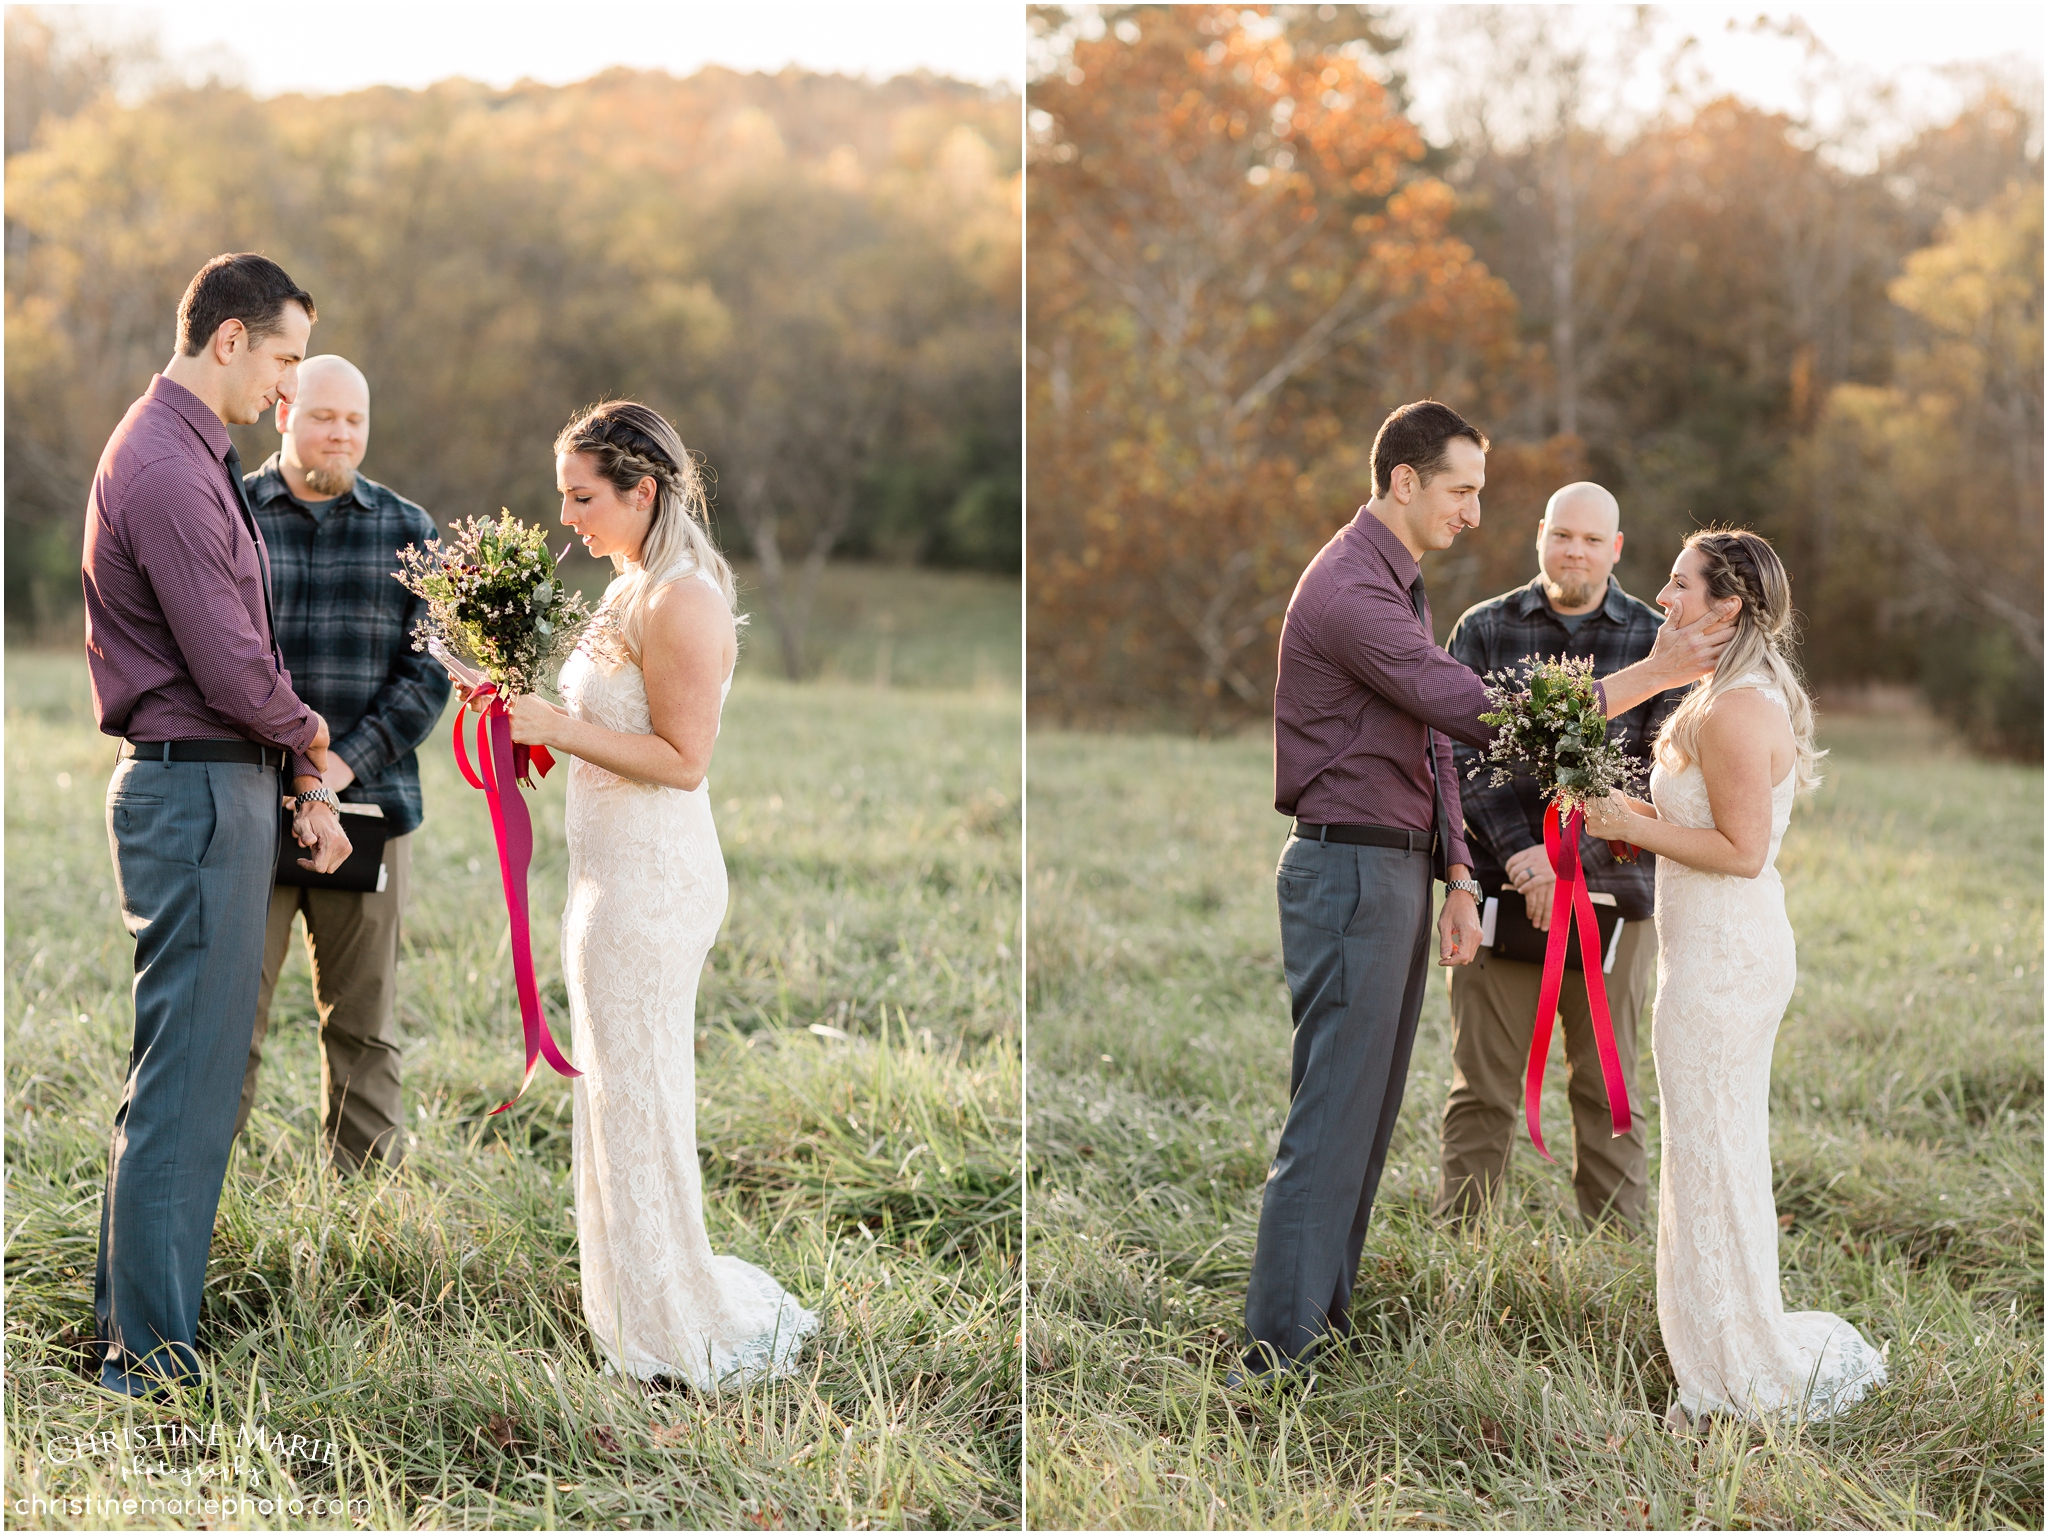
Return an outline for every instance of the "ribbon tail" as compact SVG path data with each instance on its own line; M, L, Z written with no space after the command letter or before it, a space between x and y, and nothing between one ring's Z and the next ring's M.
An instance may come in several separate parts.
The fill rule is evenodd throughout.
M535 1076L539 1057L530 1053L523 1079L513 1097L489 1112L487 1118L503 1113L512 1108L523 1095Z
M496 1115L509 1110L529 1087L543 1058L562 1076L580 1075L554 1043L540 1002L532 962L527 884L533 849L532 823L517 785L518 765L508 714L500 701L476 719L477 766L472 770L463 746L463 720L458 717L455 747L458 762L469 781L486 794L498 853L524 1041L525 1071L517 1093L489 1113Z
M1602 970L1603 948L1590 894L1579 869L1574 867L1572 916L1576 919L1580 954L1587 991L1590 1019L1607 1093L1614 1136L1619 1137L1631 1132L1632 1110L1616 1044ZM1578 836L1583 814L1573 813L1568 856L1575 867L1578 862Z
M1541 1134L1541 1092L1551 1036L1561 994L1567 936L1570 926L1571 907L1554 902L1525 1082L1525 1119L1534 1147L1545 1160L1554 1162ZM1561 843L1555 803L1546 807L1543 824L1546 851L1559 878L1559 895L1568 895L1566 861Z
M529 939L525 921L526 876L530 861L530 840L523 851L516 845L504 806L509 782L509 751L501 761L499 748L509 740L509 725L503 730L497 729L502 710L495 707L477 718L477 754L498 851L503 892L507 907L516 983L519 977L519 956L527 951ZM538 1047L534 1020L527 1007L523 986L518 988L525 1052L525 1071L519 1090L492 1114L510 1109L522 1096L535 1075ZM517 788L510 788L511 797L517 800Z
M493 776L500 791L493 798L494 825L499 829L508 908L512 924L512 953L530 1074L535 1056L543 1057L560 1076L581 1076L556 1045L539 998L532 960L526 878L533 851L531 819L512 775L516 760L508 716L495 712L490 717Z

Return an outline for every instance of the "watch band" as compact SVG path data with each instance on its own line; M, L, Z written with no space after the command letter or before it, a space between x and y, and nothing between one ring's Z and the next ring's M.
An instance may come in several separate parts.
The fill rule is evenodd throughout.
M1447 891L1462 891L1472 896L1475 901L1483 899L1483 889L1478 881L1470 879L1444 880Z
M295 795L295 807L301 810L309 803L322 803L339 812L338 802L331 789L324 785L319 785L312 789L300 792Z

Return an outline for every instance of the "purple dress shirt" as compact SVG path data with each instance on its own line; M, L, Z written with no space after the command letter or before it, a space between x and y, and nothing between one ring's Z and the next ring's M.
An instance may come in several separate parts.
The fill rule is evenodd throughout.
M290 749L294 776L317 773L304 753L317 733L314 712L296 696L274 647L265 607L268 556L246 522L225 462L232 443L221 419L190 391L158 374L111 435L92 482L85 525L83 565L88 661L96 713L103 733L144 741L242 738Z
M1275 805L1281 812L1314 824L1368 824L1428 832L1434 825L1433 788L1426 751L1427 727L1434 727L1438 773L1451 829L1447 863L1470 865L1451 739L1483 747L1494 732L1477 717L1489 707L1481 677L1434 643L1426 599L1417 613L1418 564L1393 532L1363 507L1307 566L1290 601L1283 626L1275 701Z

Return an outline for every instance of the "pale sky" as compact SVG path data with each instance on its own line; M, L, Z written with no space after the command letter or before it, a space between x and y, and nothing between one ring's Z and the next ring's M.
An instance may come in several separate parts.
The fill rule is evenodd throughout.
M2048 6L1969 3L1750 5L1674 4L1651 7L1651 58L1668 57L1688 36L1694 40L1683 74L1693 100L1729 92L1767 109L1797 112L1810 101L1822 127L1848 129L1844 108L1870 105L1887 92L1878 121L1864 128L1860 157L1953 114L1968 96L1961 74L1993 63L2039 94ZM1447 142L1450 104L1477 91L1492 104L1513 96L1521 81L1512 73L1488 76L1456 39L1476 22L1475 7L1446 3L1391 6L1393 27L1409 41L1392 62L1406 74L1415 118L1432 140ZM1629 25L1636 6L1585 4L1502 9L1522 13L1547 9L1558 32L1584 39L1593 60L1603 60ZM1621 130L1630 112L1647 111L1657 100L1646 70L1640 78L1594 77L1608 97L1589 104L1586 116ZM1795 29L1804 25L1840 68L1815 63ZM1857 100L1847 103L1829 88L1845 74ZM1101 27L1088 6L1077 6L1082 30ZM1033 67L1057 67L1057 54L1040 51Z
M416 87L456 75L503 87L527 76L553 85L577 81L619 64L689 75L708 64L772 72L792 64L807 70L885 78L923 68L954 78L1019 87L1023 77L1023 7L1004 0L839 0L735 0L714 4L693 0L467 4L423 0L413 4L80 6L101 25L118 29L153 23L169 59L190 74L214 70L259 94L344 92L375 84Z
M1768 109L1796 113L1809 100L1822 124L1839 123L1845 103L1831 88L1835 72L1812 57L1810 44L1796 33L1802 26L1849 76L1867 104L1876 89L1893 93L1887 120L1870 128L1880 139L1896 140L1953 114L1968 94L1962 79L1975 66L1995 63L2028 77L2039 93L2048 7L2037 4L1818 4L1790 6L1680 4L1651 6L1655 54L1666 54L1688 36L1695 40L1686 74L1701 94L1730 93ZM1444 96L1471 82L1436 45L1460 25L1462 6L1401 6L1415 45L1408 60L1418 122L1434 139L1446 137L1433 109ZM1622 35L1633 7L1592 4L1557 8L1600 56L1601 44ZM1640 108L1651 105L1651 93L1640 83L1616 89L1621 101Z

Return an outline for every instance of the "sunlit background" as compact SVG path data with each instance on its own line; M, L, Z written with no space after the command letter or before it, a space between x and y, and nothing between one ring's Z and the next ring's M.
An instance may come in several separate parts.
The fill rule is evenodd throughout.
M1277 630L1295 575L1370 490L1365 458L1377 423L1401 401L1434 394L1464 409L1493 436L1483 527L1425 565L1438 623L1533 575L1532 532L1550 489L1582 476L1608 484L1624 505L1623 584L1652 595L1685 531L1716 520L1764 531L1787 558L1803 623L1801 659L1834 704L1918 694L1977 747L2037 758L2042 734L2041 17L2037 7L1924 7L1116 7L1034 9L1028 91L1030 303L1030 675L1039 716L1234 727L1268 717Z
M417 88L454 75L502 88L525 78L562 86L616 66L686 75L712 64L743 71L800 70L884 79L921 70L962 80L1018 86L1023 76L1019 8L980 0L906 0L883 11L813 0L764 7L729 3L614 3L577 8L526 3L351 6L340 12L313 7L276 7L255 23L211 5L44 7L45 11L73 13L106 40L155 38L164 66L189 78L213 75L263 96L284 92L337 93L379 83Z
M806 4L382 5L230 13L214 6L7 8L7 620L11 638L74 645L79 614L78 556L86 485L108 431L170 353L176 299L195 269L218 250L258 249L280 261L320 305L312 349L351 356L373 384L373 435L364 471L447 520L507 507L528 519L555 515L551 438L573 410L603 395L638 395L669 415L711 471L720 541L741 562L754 668L960 685L1017 678L1021 420L1019 392L1022 10L992 4L902 4L881 12ZM271 425L236 429L245 463L259 465L278 445ZM606 574L576 549L571 573L588 588Z

